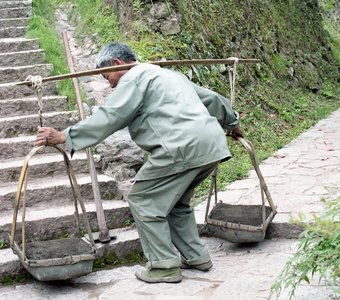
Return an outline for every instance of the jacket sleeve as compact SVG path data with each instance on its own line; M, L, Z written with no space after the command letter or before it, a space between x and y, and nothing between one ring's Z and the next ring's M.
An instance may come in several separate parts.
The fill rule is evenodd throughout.
M127 81L118 84L117 88L113 92L108 98L104 106L99 107L97 111L88 118L64 130L64 132L66 139L66 145L73 155L74 150L80 150L97 144L115 132L129 125L142 106L143 94L134 81Z
M193 83L192 84L195 90L202 102L206 107L209 113L216 118L223 129L227 130L231 130L235 128L240 126L239 123L239 114L232 109L230 101L226 98L222 96L217 93L205 88L199 86Z

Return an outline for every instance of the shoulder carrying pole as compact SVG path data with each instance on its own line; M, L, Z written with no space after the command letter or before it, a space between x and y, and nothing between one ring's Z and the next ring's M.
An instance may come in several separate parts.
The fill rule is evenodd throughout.
M111 240L109 232L107 228L100 192L93 156L90 148L86 148L86 153L89 165L89 169L91 178L94 198L96 210L97 218L99 229L99 241L103 243ZM76 102L78 107L79 115L81 120L85 119L85 115L83 105L81 99L80 91L78 82L76 78L72 78L72 81L76 97ZM62 36L64 45L67 58L68 65L70 70L70 72L74 73L74 68L70 49L68 41L67 33L63 31Z
M134 63L132 64L126 64L117 66L113 66L83 71L78 72L74 72L66 74L58 75L42 78L42 82L46 82L55 81L85 76L101 74L105 72L112 72L124 70L128 70L137 65ZM218 64L223 65L230 65L235 63L236 58L229 58L227 59L203 59L181 60L158 61L148 62L151 64L157 65L162 67L173 66L180 66L203 65L214 65ZM259 63L262 61L259 59L237 59L237 64L250 64ZM20 81L22 82L1 83L0 86L25 85L29 85L32 83L29 81Z

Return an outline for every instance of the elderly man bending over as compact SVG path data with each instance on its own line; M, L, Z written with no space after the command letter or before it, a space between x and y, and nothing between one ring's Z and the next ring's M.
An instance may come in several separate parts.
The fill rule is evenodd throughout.
M66 144L71 153L97 144L118 130L128 126L131 137L138 146L150 153L148 159L139 171L128 196L128 202L134 218L144 253L148 261L145 270L135 273L138 279L148 282L180 282L182 278L181 268L192 268L207 272L213 265L208 252L200 240L193 210L189 205L190 200L194 193L195 187L205 179L221 161L231 157L227 146L224 130L232 130L233 136L242 136L242 131L239 127L239 118L237 113L233 111L228 100L216 93L196 85L180 73L147 63L137 64L128 71L111 72L102 74L114 89L104 105L97 110L92 116L61 132L52 128L44 127L38 129L35 145L43 145L47 137L48 144ZM114 42L103 47L97 59L97 68L133 63L137 61L135 53L126 45ZM177 257L176 247L181 257Z

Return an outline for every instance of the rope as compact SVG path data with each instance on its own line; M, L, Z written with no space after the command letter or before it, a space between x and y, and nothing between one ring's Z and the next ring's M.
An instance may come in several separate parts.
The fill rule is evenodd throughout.
M239 58L235 57L231 57L228 59L233 59L234 61L233 65L227 67L229 77L230 89L230 96L231 106L233 106L235 99L235 81L237 72L236 71Z
M42 77L37 75L38 76L34 76L30 75L25 79L25 82L30 82L32 87L36 90L35 91L37 98L39 109L38 114L41 128L43 126L42 121L42 112L43 108L42 93Z

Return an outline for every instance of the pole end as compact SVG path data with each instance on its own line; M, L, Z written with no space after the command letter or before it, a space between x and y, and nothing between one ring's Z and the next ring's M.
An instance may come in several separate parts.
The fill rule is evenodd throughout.
M102 243L107 243L111 241L111 239L110 234L108 229L104 229L100 231L99 234L99 241Z

